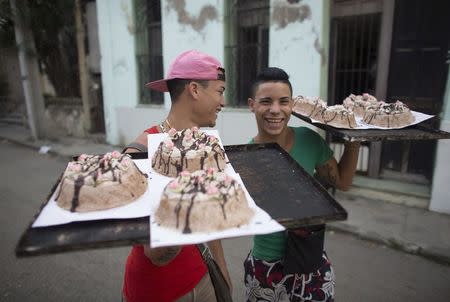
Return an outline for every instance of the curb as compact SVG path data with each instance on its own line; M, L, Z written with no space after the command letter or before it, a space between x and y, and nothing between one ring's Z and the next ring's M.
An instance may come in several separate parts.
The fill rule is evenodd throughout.
M407 242L394 238L384 238L376 233L372 232L363 232L356 228L345 224L341 222L335 222L327 225L327 229L330 230L353 235L361 239L385 245L391 248L410 254L420 256L429 260L442 264L450 266L450 257L436 252L432 249L411 243Z
M24 147L38 151L39 151L40 147L38 144L28 143L22 141L9 138L8 137L0 136L0 140L1 139L10 143L11 143ZM42 155L48 154L54 156L55 156L66 159L69 158L70 160L71 156L64 155L54 150L50 149L44 154Z

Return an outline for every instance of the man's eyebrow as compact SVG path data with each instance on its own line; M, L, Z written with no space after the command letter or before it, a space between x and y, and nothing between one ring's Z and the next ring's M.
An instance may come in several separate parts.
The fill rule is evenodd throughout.
M264 97L257 99L261 101L262 99L263 101L267 100L271 101L272 99L269 97Z

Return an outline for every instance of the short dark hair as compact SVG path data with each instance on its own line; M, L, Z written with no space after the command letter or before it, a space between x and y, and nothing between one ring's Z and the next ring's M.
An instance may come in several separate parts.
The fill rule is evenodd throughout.
M254 97L258 88L259 85L266 82L279 82L287 84L290 90L291 94L293 93L292 86L289 80L289 76L283 69L275 67L268 67L263 69L257 74L257 75L251 87L251 97Z
M204 80L184 79L174 79L167 81L168 90L170 94L172 102L175 102L179 97L183 91L186 85L192 82L196 82L200 84L203 88L207 88L209 83L209 80Z

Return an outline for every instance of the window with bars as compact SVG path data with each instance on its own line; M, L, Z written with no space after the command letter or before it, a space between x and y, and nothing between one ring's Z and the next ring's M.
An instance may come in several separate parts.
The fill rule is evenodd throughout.
M356 94L369 93L375 95L377 70L377 60L380 30L381 13L375 13L371 14L355 15L332 18L331 47L330 81L329 104L339 104L351 93Z
M227 76L228 80L227 88L228 92L228 100L232 105L239 106L247 106L247 100L250 94L250 86L259 71L263 68L268 66L269 30L270 6L270 0L258 0L250 1L236 0L229 8L230 20L227 25L231 36L226 43L226 56L228 56ZM230 79L234 80L234 83L230 83Z
M139 0L135 0L136 24L136 57L139 75L138 74L140 97L140 104L163 104L164 100L163 93L151 90L145 88L145 84L151 81L163 78L162 36L161 29L161 4L160 0L151 1Z

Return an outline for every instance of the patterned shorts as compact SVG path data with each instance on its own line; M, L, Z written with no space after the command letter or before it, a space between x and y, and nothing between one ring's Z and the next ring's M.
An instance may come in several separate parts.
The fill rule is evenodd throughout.
M244 263L245 273L245 281L247 301L252 302L260 301L283 302L312 301L316 302L321 301L331 302L334 301L335 278L333 269L330 262L325 253L323 255L323 264L317 271L307 274L295 274L283 275L283 265L281 260L270 262L254 258L251 251Z

